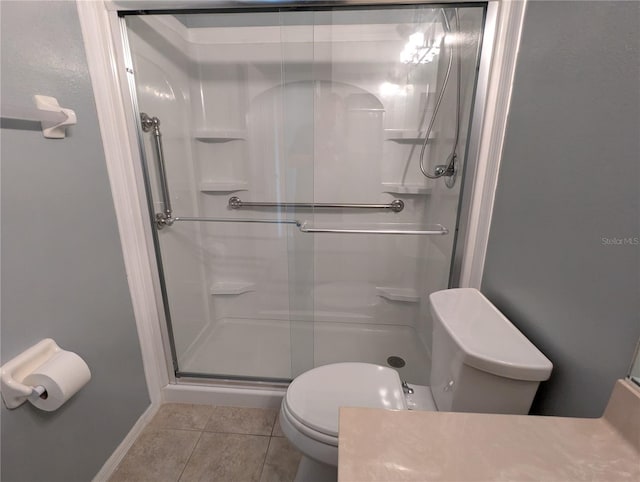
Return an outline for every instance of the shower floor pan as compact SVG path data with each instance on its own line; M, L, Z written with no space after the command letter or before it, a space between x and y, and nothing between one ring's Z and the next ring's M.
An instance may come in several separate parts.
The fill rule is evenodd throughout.
M387 359L392 356L399 357L405 361L405 365L397 369L402 379L417 384L428 384L430 368L430 359L415 330L407 326L353 323L319 322L292 322L280 320L258 320L230 318L219 320L209 332L205 332L184 359L180 361L181 372L227 376L292 379L292 359L296 374L310 368L336 362L368 362L387 366Z

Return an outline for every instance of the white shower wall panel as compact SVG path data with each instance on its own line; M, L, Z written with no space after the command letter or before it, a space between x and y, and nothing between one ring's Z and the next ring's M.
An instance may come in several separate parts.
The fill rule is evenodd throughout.
M245 116L247 107L246 88L247 68L246 64L228 63L223 64L203 62L197 65L196 90L201 95L194 99L194 121L197 128L213 129L217 128L226 129L243 129L245 125Z
M249 291L239 294L221 294L214 297L212 307L215 318L238 317L250 317L265 318L264 312L289 311L288 267L285 241L279 225L255 225L239 223L207 226L207 251L211 256L206 264L212 285L216 283L246 283Z
M134 68L137 87L137 97L140 111L159 118L167 176L171 181L170 192L174 213L193 213L196 208L196 195L194 166L190 161L192 155L189 63L180 54L179 48L168 48L155 28L152 19L145 17L134 17L129 19L129 41L132 47ZM177 224L173 228L159 231L158 235L163 259L164 279L170 298L170 316L180 322L180 329L174 331L174 342L178 353L184 353L198 338L209 322L208 304L199 225ZM145 133L143 137L153 195L155 212L160 212L165 208L160 201L160 186L157 174L157 162L151 133Z
M219 64L208 64L201 69L202 77L194 90L198 90L202 98L195 107L204 106L205 113L199 116L217 129L233 128L243 133L242 138L226 142L200 143L195 160L201 167L207 181L243 184L243 190L227 191L221 190L200 194L201 216L275 218L273 211L249 212L236 212L229 209L228 198L236 194L244 200L282 200L294 195L295 190L287 181L288 164L294 164L282 141L284 134L274 126L282 116L282 103L261 94L278 84L278 77L266 78L261 70L245 65L224 65L225 70L236 73L235 81L223 82L213 72L222 68ZM213 320L232 317L257 318L281 317L290 310L289 274L289 248L287 238L292 228L282 225L226 223L206 226L204 244L208 257L206 265L210 285L243 284L251 285L247 292L239 294L218 294L212 300ZM218 106L210 99L236 99L232 107Z
M388 96L384 106L380 89L402 46L398 33L390 44L388 26L383 26L383 38L337 43L335 37L354 38L349 32L324 32L326 43L316 28L314 44L312 28L286 27L276 36L262 28L266 43L242 45L242 35L210 29L197 29L199 43L192 48L200 62L198 85L192 86L195 121L201 130L232 129L246 131L246 140L199 144L195 153L203 178L210 181L215 174L226 180L246 182L246 190L201 195L202 215L269 216L274 211L265 210L237 213L226 208L229 196L236 195L247 201L292 201L389 203L396 195L384 192L383 182L407 183L401 172L409 170L403 157L411 146L396 146L384 141L384 130L418 123L420 105L401 97ZM304 318L315 319L415 325L420 303L383 299L376 288L390 286L417 292L421 283L418 277L421 265L420 246L429 242L424 237L316 236L313 253L313 277L307 280L311 312L296 314ZM243 294L216 296L212 304L213 318L248 317L279 319L289 317L291 305L287 265L292 254L283 237L286 227L215 225L207 230L207 250L211 249L207 271L210 283L253 282L252 290ZM425 196L405 198L406 206L404 213L326 212L306 213L311 220L351 223L382 222L411 222L424 217ZM311 127L310 138L292 134L292 129ZM412 179L413 184L430 185L426 179ZM425 84L421 99L426 103L429 86ZM385 109L392 110L394 115L385 119ZM293 40L283 47L280 40ZM252 38L262 34L258 28Z

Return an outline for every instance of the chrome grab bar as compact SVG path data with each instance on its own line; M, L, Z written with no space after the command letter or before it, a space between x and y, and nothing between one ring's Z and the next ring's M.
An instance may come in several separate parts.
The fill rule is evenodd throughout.
M152 131L154 142L153 142L158 165L158 171L161 188L164 211L155 215L155 220L159 230L166 225L171 225L173 222L171 201L168 186L160 128L159 129L160 121L157 117L151 117L145 113L141 113L141 124L143 132L148 132Z
M389 209L394 212L401 212L404 208L404 201L396 199L387 204L372 204L350 203L307 203L267 202L250 202L242 201L238 196L234 196L229 199L228 206L232 209L239 209L247 207L267 207L290 208L319 208L323 209L328 208L367 209Z
M429 226L434 229L394 229L346 228L314 227L310 225L308 221L302 221L286 219L253 219L229 218L190 217L174 217L171 222L206 222L229 223L246 223L277 224L294 225L303 233L363 234L379 234L402 235L445 235L449 233L449 229L439 224ZM392 225L393 226L400 226L400 224Z

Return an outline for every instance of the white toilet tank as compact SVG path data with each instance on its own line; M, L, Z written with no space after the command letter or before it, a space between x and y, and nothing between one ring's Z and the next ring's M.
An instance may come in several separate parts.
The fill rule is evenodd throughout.
M431 312L433 316L433 335L431 381L430 385L434 400L439 411L515 414L527 414L540 382L548 379L552 370L552 363L485 297L478 290L471 288L441 290L430 295Z

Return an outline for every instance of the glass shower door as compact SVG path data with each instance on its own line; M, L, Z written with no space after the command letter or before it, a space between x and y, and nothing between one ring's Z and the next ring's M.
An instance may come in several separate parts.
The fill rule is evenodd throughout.
M316 210L314 224L331 232L316 235L314 250L314 348L315 365L347 361L369 362L396 368L403 378L422 385L429 382L432 319L429 308L429 293L448 287L464 176L467 165L466 152L485 11L483 7L389 6L379 8L329 9L315 13L315 93L314 200L319 203L401 203L402 209L366 209Z
M448 4L443 8L428 5L321 8L306 5L298 10L172 13L124 16L138 111L160 119L165 167L159 164L157 136L141 131L152 217L166 210L162 181L165 177L173 211L168 223L154 227L160 281L177 375L285 381L314 366L341 361L359 361L394 366L405 380L428 384L431 324L428 295L449 285L456 229L467 162L467 149L485 7Z
M286 172L283 176L287 184L284 197L279 198L289 205L285 210L290 217L303 222L313 222L315 209L300 207L306 204L313 204L314 169L315 120L315 93L308 80L315 77L314 11L295 12L279 12L280 30L280 46L282 54L281 82L278 88L282 93L281 103L283 111L280 129L282 133L282 157ZM292 378L314 367L314 265L315 238L304 234L297 227L289 229L287 238L289 294L289 335Z
M130 16L126 18L139 111L159 119L165 166L160 165L153 132L144 132L142 138L146 161L148 196L152 201L152 216L164 210L163 170L173 210L171 224L154 227L160 276L177 376L214 376L222 378L285 381L312 367L313 361L313 236L301 236L295 220L313 220L313 211L283 206L313 200L314 93L296 79L312 77L313 61L313 29L303 15L285 16L276 11L259 14L257 20L252 14L216 15L158 15ZM224 25L229 22L254 23L260 21L261 42L239 41ZM190 31L202 36L202 43L189 43ZM267 201L280 206L247 206L247 203ZM182 36L172 36L170 28L177 30Z

